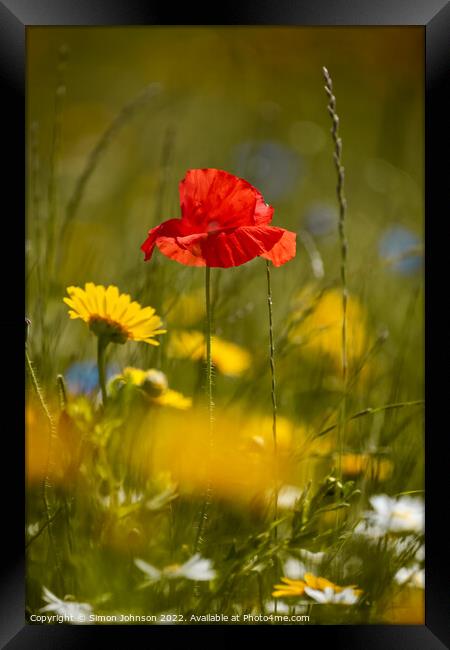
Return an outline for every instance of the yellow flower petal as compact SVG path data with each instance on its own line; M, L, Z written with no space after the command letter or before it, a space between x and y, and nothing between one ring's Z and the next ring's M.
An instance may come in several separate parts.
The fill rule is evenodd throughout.
M80 318L87 322L94 333L98 336L105 337L109 340L118 343L122 343L128 340L142 341L152 345L160 345L155 336L166 332L161 327L162 323L160 317L156 315L153 307L142 308L138 302L131 302L129 294L119 294L118 288L111 284L106 288L102 285L97 285L87 282L84 290L79 287L69 286L67 290L69 297L64 297L63 301L70 307L69 312L70 319Z

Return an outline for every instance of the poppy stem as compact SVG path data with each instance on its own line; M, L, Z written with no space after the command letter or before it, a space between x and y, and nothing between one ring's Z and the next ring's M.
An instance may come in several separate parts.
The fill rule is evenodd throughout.
M206 342L206 356L207 378L208 409L209 411L209 422L210 438L212 433L213 411L214 403L213 405L212 386L212 363L211 350L212 328L211 299L210 281L211 275L211 270L209 266L206 266L205 283L205 296L207 321Z
M194 549L194 553L198 552L201 544L204 540L203 534L206 521L208 517L208 511L211 500L212 489L211 476L211 467L213 440L213 415L214 407L212 387L212 356L211 352L212 336L212 320L211 297L211 267L205 266L205 294L206 318L206 388L208 404L209 422L209 453L207 459L207 485L204 500L201 509Z
M102 397L102 402L105 407L107 399L106 383L105 360L105 353L108 342L104 337L100 336L98 337L97 352L97 360L99 381Z
M278 516L278 460L277 437L277 412L276 389L275 356L275 351L273 331L273 307L271 281L270 262L266 260L267 293L267 297L269 320L269 335L270 357L271 381L272 418L272 430L274 457L274 519L276 520ZM274 531L275 541L277 538L277 530L275 526Z
M277 435L277 412L276 389L275 356L275 351L273 329L273 305L272 298L271 277L270 262L266 259L267 296L269 322L269 337L270 359L271 381L272 417L272 434L273 440L274 462L274 521L278 520L278 458ZM274 559L275 578L278 579L278 562L275 554ZM274 543L277 544L278 535L277 530L277 526L274 526L273 531ZM277 612L277 603L275 599L275 615Z

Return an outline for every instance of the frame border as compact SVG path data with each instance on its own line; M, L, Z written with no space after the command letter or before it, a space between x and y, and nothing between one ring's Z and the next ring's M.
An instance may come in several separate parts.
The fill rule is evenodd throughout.
M450 4L445 0L379 0L375 3L365 0L333 0L317 0L313 3L260 0L256 9L249 0L224 11L219 7L216 15L194 6L178 11L177 18L187 18L186 23L173 21L170 9L155 2L143 4L140 0L48 0L44 3L31 0L0 0L0 83L4 92L3 160L6 195L15 229L7 227L8 248L23 251L25 195L25 43L26 29L33 26L218 25L363 26L423 26L425 33L425 164L425 238L428 255L425 272L426 302L426 399L430 405L426 412L425 452L426 456L426 610L425 625L319 626L304 626L299 634L304 641L332 641L334 647L376 649L440 650L450 646L450 634L448 622L448 545L441 522L447 491L444 479L448 471L447 457L430 438L439 429L438 414L448 400L448 389L440 379L431 382L430 369L434 363L442 366L442 341L447 341L446 321L437 314L432 325L438 328L434 335L429 328L432 298L439 297L438 286L434 296L433 285L445 276L446 254L430 253L432 243L440 242L436 224L445 201L448 182L448 164L439 164L445 149L445 128L448 136L450 107L446 93L450 69ZM17 413L25 401L14 380L3 384L6 422L4 430L4 456L10 466L9 480L3 485L17 494L17 502L7 498L5 519L8 523L8 536L3 535L3 569L0 591L0 643L9 649L62 647L77 648L88 639L98 641L99 628L114 633L115 647L124 647L131 632L143 631L153 639L161 639L162 626L37 626L25 624L23 508L25 497L23 474L16 469L24 464L24 440L17 425ZM0 321L2 340L16 344L4 346L9 357L5 368L15 368L23 345L23 304L15 285L5 282L5 306L14 305ZM239 628L239 634L247 635L254 626L200 626L208 630L200 636L207 638L212 627ZM8 279L12 276L10 260L2 256L1 261L5 266L2 278ZM169 626L164 632L164 642L181 629ZM275 630L277 635L281 626L263 626ZM13 276L21 278L21 271Z

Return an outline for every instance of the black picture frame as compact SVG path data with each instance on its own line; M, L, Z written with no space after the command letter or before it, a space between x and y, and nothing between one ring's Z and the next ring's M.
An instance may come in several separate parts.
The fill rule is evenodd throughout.
M22 345L24 259L18 251L23 251L25 203L25 62L26 31L29 26L152 25L235 25L422 26L425 31L426 54L425 203L426 269L426 424L425 431L426 475L426 621L424 626L304 626L290 629L301 643L331 641L334 648L433 650L449 647L448 603L448 547L444 527L447 504L447 456L441 452L446 434L439 420L448 399L448 382L443 378L432 370L442 366L443 351L448 339L442 305L446 302L438 283L446 277L445 238L440 234L447 217L443 207L448 205L448 136L450 108L446 91L450 70L450 4L444 0L358 0L272 1L223 3L212 12L199 5L173 9L161 3L139 0L0 0L0 75L3 116L2 125L3 203L8 205L3 216L2 278L4 287L0 335L7 357L4 368L14 379L3 383L2 444L4 505L2 544L2 578L0 584L0 643L10 650L26 648L78 648L89 640L97 642L107 626L37 626L25 624L24 568L24 474L23 396ZM129 644L129 635L137 630L153 643L163 639L166 644L180 628L116 626L107 628L114 634L114 648ZM248 628L239 626L239 635L248 634ZM195 628L181 628L183 635ZM214 626L201 636L207 638Z

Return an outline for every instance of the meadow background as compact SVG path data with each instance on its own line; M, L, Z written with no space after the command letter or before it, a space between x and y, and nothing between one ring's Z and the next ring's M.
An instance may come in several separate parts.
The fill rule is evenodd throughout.
M340 364L340 252L333 149L322 70L327 65L334 82L346 174L351 389L347 397L347 413L423 399L423 186L423 30L418 28L289 28L267 27L33 28L27 30L27 316L31 319L27 348L50 408L61 423L50 476L53 543L43 508L42 483L48 475L48 426L31 384L27 394L27 548L28 614L43 606L42 587L103 612L262 611L271 607L271 586L279 581L286 556L301 558L302 550L329 553L326 575L340 584L357 584L365 590L364 606L329 612L310 606L311 622L422 622L423 602L420 588L392 586L397 565L384 547L371 554L352 532L373 494L419 494L423 489L423 408L417 405L379 411L356 418L346 428L343 480L348 480L349 507L323 512L298 539L291 507L279 531L290 550L270 552L270 518L261 495L271 487L265 465L253 460L260 447L269 454L271 419L265 264L258 258L238 268L213 270L214 333L239 348L223 348L216 362L214 385L218 450L217 485L202 554L213 561L219 577L213 588L169 584L140 590L136 556L160 567L188 560L204 483L196 474L202 452L203 360L174 352L173 333L204 331L203 270L180 265L156 253L148 264L139 249L151 227L179 215L178 182L190 168L216 167L243 177L255 185L275 210L273 224L297 232L297 258L272 272L279 413L284 482L310 498L336 470L336 431L315 437L336 420L343 393ZM193 401L188 409L161 407L139 412L139 424L120 409L98 424L94 337L80 321L69 321L63 299L68 285L83 286L87 282L115 286L143 304L155 307L168 329L157 348L133 342L110 350L110 374L121 373L126 366L163 371L171 388ZM159 454L146 448L158 438L173 440ZM78 453L78 435L89 441L89 453ZM61 401L56 379L63 375L67 394ZM189 459L181 471L173 459L178 453ZM162 494L160 505L147 503Z

